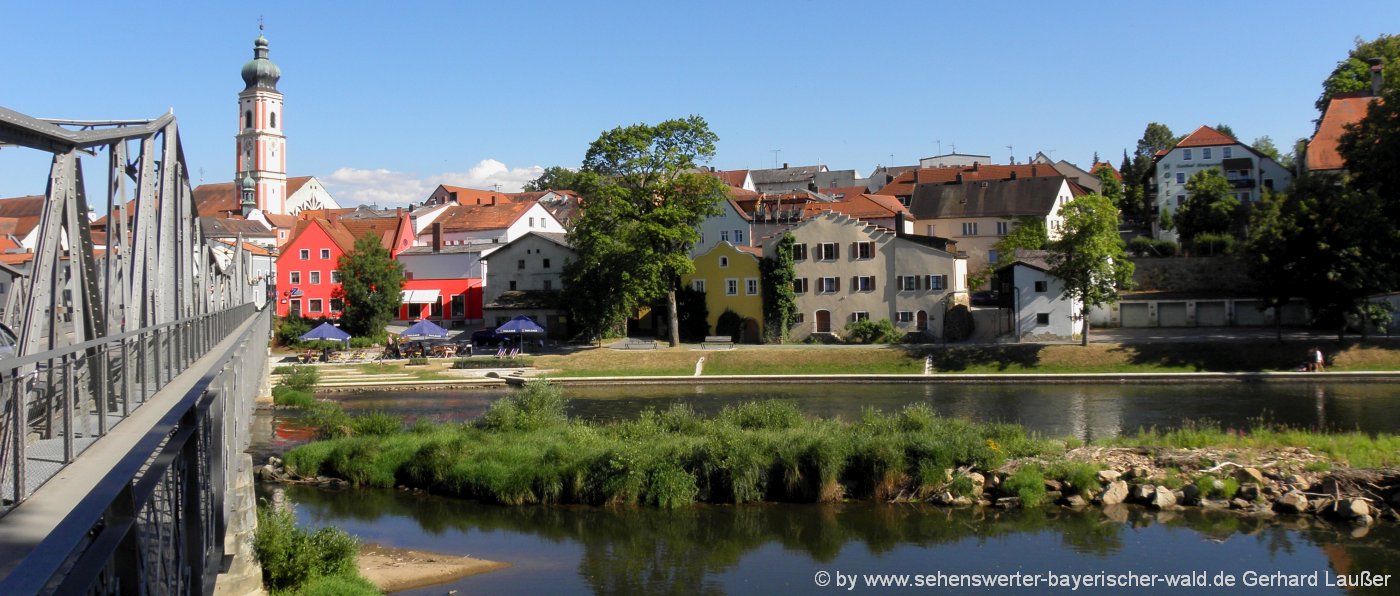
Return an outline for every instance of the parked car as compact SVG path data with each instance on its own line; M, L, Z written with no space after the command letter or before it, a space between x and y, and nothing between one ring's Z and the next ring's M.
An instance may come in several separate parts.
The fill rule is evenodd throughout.
M506 342L513 341L514 337L504 334L497 333L494 329L487 328L474 331L471 335L471 341L473 345L487 347L494 347Z

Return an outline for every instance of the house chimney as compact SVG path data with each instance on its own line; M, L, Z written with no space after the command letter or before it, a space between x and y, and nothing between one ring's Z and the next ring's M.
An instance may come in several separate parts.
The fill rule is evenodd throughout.
M442 247L442 226L441 222L432 222L432 251L436 253L440 252Z
M1031 176L1033 177L1037 176L1037 172L1038 170L1037 164L1032 163L1031 172Z
M894 224L896 237L901 237L905 235L905 218L904 213L901 211L895 213L895 219Z
M1367 59L1370 65L1371 79L1371 96L1376 97L1381 96L1383 79L1384 58L1378 57Z
M788 162L784 162L781 168L785 170L789 168L789 164Z
M1017 174L1014 170L1010 172L1009 179L1013 181L1017 179Z
M958 185L963 183L963 175L961 172L957 172L955 176L955 181Z
M972 165L971 171L975 172L979 171L979 167L980 163L978 161L974 161Z

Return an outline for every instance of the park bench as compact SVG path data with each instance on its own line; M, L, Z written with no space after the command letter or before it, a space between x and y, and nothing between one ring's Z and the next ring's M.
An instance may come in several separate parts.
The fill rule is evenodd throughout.
M622 345L623 349L633 350L634 349L656 349L658 343L654 340L635 339L629 338Z
M728 349L733 347L734 343L731 336L706 336L704 340L701 344L702 349L719 348Z

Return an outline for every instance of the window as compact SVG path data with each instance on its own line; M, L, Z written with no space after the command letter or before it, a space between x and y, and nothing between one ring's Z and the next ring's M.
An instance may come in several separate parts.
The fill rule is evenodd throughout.
M529 217L528 220L528 227L532 228L535 227L535 218L533 217Z
M738 295L738 286L739 280L735 278L726 279L726 295L730 296L734 296Z
M756 278L745 278L745 285L746 295L753 296L759 294L759 280Z
M999 236L1006 236L1009 232L1009 228L1010 222L1004 221L997 221L996 224L996 234Z
M977 232L978 224L975 222L966 222L962 224L962 236L976 236Z
M910 275L899 276L899 289L902 291L912 291L920 289L920 287L918 276Z
M819 284L817 292L824 294L839 292L839 279L835 277L823 277L819 279Z
M333 298L329 301L330 312L339 312L343 310L343 299Z
M1185 199L1185 195L1177 195L1176 198L1176 203L1177 207L1181 207L1184 203Z
M331 283L336 284L341 283L341 279L338 270L332 270L330 273L330 279Z
M1038 313L1036 316L1036 325L1050 325L1050 313Z
M319 285L321 282L321 271L310 271L309 274L309 283L312 285Z
M320 249L320 260L330 260L330 249Z
M277 114L274 112L270 112L270 128L277 128Z
M744 241L744 235L743 230L738 229L734 230L735 244L742 244Z
M705 292L706 288L704 279L693 279L691 283L692 289L701 293Z
M1181 184L1185 183L1185 174L1182 172L1177 172L1175 176L1176 178L1176 183Z
M245 111L245 128L249 129L253 127L253 118L252 111Z
M1034 291L1038 293L1044 293L1048 292L1048 282L1043 280L1034 282Z
M729 259L725 256L721 256L718 261L721 268L727 268L729 265Z
M805 320L805 315L801 312L796 313L796 318L795 322L798 324L802 324Z
M796 278L793 283L794 293L800 294L808 292L809 287L808 278Z
M509 281L508 286L508 290L511 291L516 291L517 289L517 281L511 280L513 281Z
M1202 148L1202 160L1210 160L1212 157L1212 152L1211 148Z
M925 279L927 289L934 290L942 290L947 288L947 275L928 275Z
M1183 160L1188 161L1192 160L1192 150L1188 148L1183 150Z
M1232 147L1222 147L1222 158L1228 159L1232 157Z
M544 260L543 258L543 269L547 269L551 268L551 261L549 258L545 258Z
M455 318L465 318L465 296L461 294L452 295L451 301L452 317Z
M904 323L908 323L913 321L913 311L897 311L897 322Z
M868 311L857 311L852 314L852 320L857 322L862 321L869 321L869 315Z
M543 289L547 291L553 289L552 286L552 280L547 279L543 281Z
M310 259L310 249L301 249L299 252L299 259L305 261Z
M822 243L817 245L818 249L817 260L822 261L834 261L838 259L839 255L839 248L837 243Z
M289 284L293 285L297 285L301 284L301 273L298 271L290 271L289 274Z
M315 313L319 313L323 311L323 299L310 299L308 302L308 312Z
M988 261L990 264L994 264L998 262L998 258L999 256L998 251L994 250L988 250Z
M793 261L802 261L807 259L807 245L803 244L793 244Z
M523 259L519 259L517 264L517 268L518 270L522 270L526 268L526 261Z
M855 243L855 259L873 259L873 242L867 241L863 241Z
M299 299L291 299L289 305L289 313L293 316L302 316L302 301Z
M724 229L721 233L721 242L728 242L730 239L729 231Z
M857 276L853 278L853 290L860 292L872 292L875 288L875 276Z

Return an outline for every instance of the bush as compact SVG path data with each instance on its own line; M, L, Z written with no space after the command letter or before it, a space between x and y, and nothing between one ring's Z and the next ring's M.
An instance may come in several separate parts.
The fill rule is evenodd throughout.
M428 363L428 359L425 357L416 357L412 358L409 358L406 363L406 366L426 366Z
M258 511L258 526L254 539L254 552L262 568L265 585L275 591L283 590L296 591L311 584L314 579L338 576L352 583L359 578L356 566L356 558L359 546L357 540L338 528L323 528L312 534L296 527L294 515L289 511L274 511L261 507Z
M292 317L290 316L279 319L274 336L279 345L290 347L299 343L299 337L310 331L314 326L312 320L302 317Z
M717 319L715 327L715 335L730 337L733 342L740 342L744 326L743 319L739 314L732 310L726 309Z
M1194 256L1209 256L1233 254L1235 250L1236 239L1230 234L1201 233L1191 239L1190 244Z
M1069 462L1058 462L1046 471L1047 477L1062 481L1070 485L1076 493L1084 494L1091 490L1098 490L1102 486L1096 477L1101 466L1094 464Z
M1002 495L1018 497L1023 507L1037 507L1045 497L1045 475L1039 467L1032 465L1024 465L1013 474L1005 479L1000 489Z
M945 340L949 342L957 342L962 341L972 336L975 326L973 316L970 309L967 305L958 304L949 308L944 314L944 332Z
M464 357L454 359L451 368L456 369L465 369L498 368L503 366L503 360L494 357L486 358L476 358ZM533 358L526 356L522 356L509 360L509 366L515 367L526 366L533 366Z
M902 339L902 335L888 319L882 319L877 321L867 320L852 321L845 326L845 338L848 343L859 344L886 343L897 343Z
M399 432L403 427L403 419L383 412L376 411L351 417L350 425L354 436L386 436Z
M563 395L562 389L543 381L530 381L519 393L497 400L482 417L478 423L483 428L493 430L510 430L529 431L559 425L566 421L567 400Z
M1169 257L1174 256L1180 251L1177 243L1170 240L1155 240L1146 236L1139 236L1132 239L1129 243L1129 249L1135 256L1142 257Z
M272 388L272 393L275 405L302 408L310 408L316 401L313 395L307 392L298 390L285 386L280 385Z
M282 375L277 384L279 386L301 391L308 392L313 391L319 380L319 373L316 368L309 366L293 366L291 371Z
M383 334L378 336L368 337L352 337L350 340L350 347L358 349L381 347L385 345L387 340L387 336Z
M745 430L770 429L774 430L793 428L799 425L803 419L801 411L794 402L785 400L767 400L769 401L748 402L723 408L718 417L722 421Z

